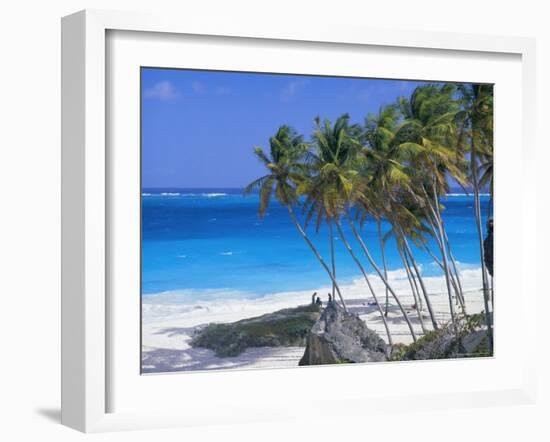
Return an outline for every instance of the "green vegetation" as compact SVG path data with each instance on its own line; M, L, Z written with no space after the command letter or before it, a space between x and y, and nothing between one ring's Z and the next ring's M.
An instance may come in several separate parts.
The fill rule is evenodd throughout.
M295 226L326 273L342 307L346 309L345 299L338 283L334 253L334 229L364 277L365 284L376 301L391 346L392 342L391 331L386 320L389 297L393 298L409 328L413 341L417 339L409 317L388 280L384 254L381 265L375 261L370 251L371 244L363 239L362 225L369 216L378 224L378 242L383 253L388 237L394 237L405 268L415 302L416 314L425 333L422 312L426 307L434 331L439 328L421 272L414 256L415 247L428 251L444 273L453 329L458 337L457 320L467 314L460 276L441 213L445 210L440 197L449 192L451 179L465 189L473 189L475 218L479 237L485 311L485 326L488 333L488 348L492 353L491 291L483 257L483 238L480 209L480 187L489 186L492 195L493 119L493 86L483 85L429 84L416 88L410 97L404 97L381 108L378 114L367 116L363 124L353 124L349 115L344 114L333 122L314 118L314 130L309 140L287 125L282 125L269 141L269 152L255 146L254 153L266 168L267 173L250 184L244 192L258 190L260 195L259 215L264 217L273 195L286 207ZM331 257L329 264L310 241L306 227L314 222L317 233L324 222L329 226ZM363 262L364 257L385 286L386 312L373 288ZM351 247L341 227L343 222L348 224L361 249L359 255ZM303 226L296 218L295 208L304 214ZM430 250L428 237L434 238L438 249ZM381 226L383 220L392 227L384 233Z
M430 331L415 342L409 345L400 344L393 347L391 357L391 361L412 360L437 359L452 358L485 357L493 355L488 345L488 335L485 331L484 325L485 319L484 313L457 317L455 323L451 323L437 330Z
M307 334L320 316L320 307L314 304L285 309L272 313L227 324L210 324L198 331L191 341L192 347L204 347L215 351L216 355L220 357L237 356L247 348L252 347L305 346Z

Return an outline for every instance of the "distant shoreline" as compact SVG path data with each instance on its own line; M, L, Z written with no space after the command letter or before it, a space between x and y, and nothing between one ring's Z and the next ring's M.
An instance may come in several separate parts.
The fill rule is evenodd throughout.
M237 195L242 194L243 188L191 188L165 187L167 188L143 188L141 195L142 197L155 196L210 196L208 195L220 196ZM467 196L473 197L473 191L469 193L459 192L450 192L445 195L446 197ZM490 197L490 194L484 192L479 194L482 197Z

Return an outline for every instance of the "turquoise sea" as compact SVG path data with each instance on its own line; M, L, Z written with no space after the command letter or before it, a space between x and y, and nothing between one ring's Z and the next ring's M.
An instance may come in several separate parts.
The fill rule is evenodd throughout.
M227 296L249 298L260 297L269 293L304 290L330 284L328 278L290 220L286 208L273 201L265 218L258 218L258 195L243 196L241 189L142 189L142 296L167 292L181 292L185 302ZM452 193L442 200L444 206L443 217L455 257L462 269L479 267L479 249L474 219L473 196ZM360 273L336 235L337 278L344 284L360 277ZM362 228L362 235L377 262L381 265L381 255L375 222L369 219ZM328 227L323 227L317 234L313 225L306 230L327 262L330 258ZM415 256L422 267L422 273L430 277L442 273L427 253L416 250ZM397 270L403 267L392 240L386 245L386 256L389 270ZM345 235L360 257L362 252L354 239L350 229L343 220L342 224ZM483 195L481 200L484 225L490 202L488 195ZM365 259L364 264L369 272L374 272ZM437 249L432 239L431 249L437 253ZM383 230L387 231L389 226L383 223ZM300 209L295 212L301 216Z

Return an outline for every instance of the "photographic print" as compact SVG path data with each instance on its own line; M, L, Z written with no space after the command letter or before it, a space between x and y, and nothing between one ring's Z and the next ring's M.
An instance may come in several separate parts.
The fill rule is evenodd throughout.
M487 357L493 356L493 85L272 73L233 72L141 67L141 373L300 367L315 365Z

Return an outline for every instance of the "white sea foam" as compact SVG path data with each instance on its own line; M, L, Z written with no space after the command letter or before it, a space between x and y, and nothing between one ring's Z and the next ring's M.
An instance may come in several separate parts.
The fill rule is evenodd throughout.
M140 195L146 197L150 197L154 196L161 197L175 197L179 196L184 197L204 197L211 198L227 196L229 194L220 192L214 193L187 193L173 192L169 192L153 193L145 192Z
M310 302L313 293L317 292L321 299L326 303L327 293L332 292L329 285L313 287L309 290L276 292L260 296L253 293L227 289L208 289L196 290L190 289L164 292L142 296L142 310L144 322L182 321L195 325L210 322L241 319L274 311ZM360 277L340 287L345 300L367 301L373 298L366 284L364 278ZM410 293L410 288L405 269L398 269L388 272L388 279L397 295L408 297ZM481 268L469 268L460 271L461 281L464 291L478 290L481 286ZM446 293L446 284L444 276L424 276L423 280L430 294L439 295ZM376 274L369 274L369 280L378 296L385 294L385 285Z
M227 251L225 252L221 252L220 255L225 256L232 256L233 254L233 252L231 251Z

